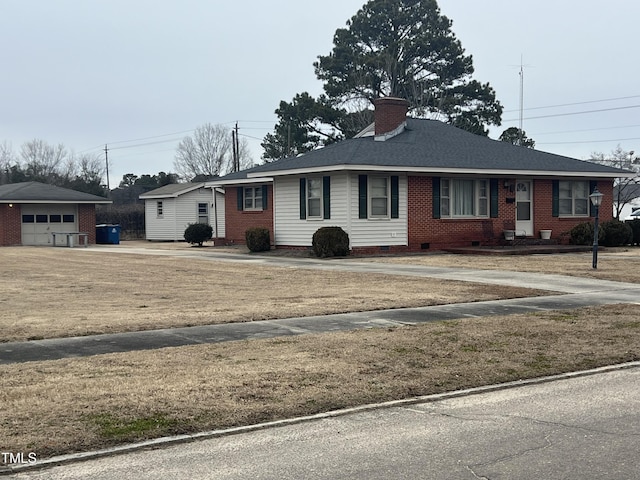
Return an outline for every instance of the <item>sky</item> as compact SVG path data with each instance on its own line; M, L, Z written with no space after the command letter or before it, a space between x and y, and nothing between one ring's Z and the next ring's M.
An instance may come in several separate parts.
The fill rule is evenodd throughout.
M261 140L278 122L274 112L281 100L289 101L304 90L315 96L322 92L322 83L314 77L313 64L317 57L332 52L334 32L355 15L365 0L326 0L319 2L292 0L238 0L227 2L215 0L0 0L0 143L7 142L16 154L23 143L35 139L63 145L77 153L103 154L108 144L109 184L113 189L127 172L139 175L174 171L175 149L180 140L205 123L239 126L239 134L249 142L254 162L261 163ZM640 154L640 74L638 29L640 2L630 0L439 0L440 12L453 21L452 30L473 60L475 80L492 85L504 109L502 126L491 128L490 137L496 139L505 128L519 126L521 92L523 101L522 124L527 136L536 141L536 149L587 160L593 152L609 153L617 147Z

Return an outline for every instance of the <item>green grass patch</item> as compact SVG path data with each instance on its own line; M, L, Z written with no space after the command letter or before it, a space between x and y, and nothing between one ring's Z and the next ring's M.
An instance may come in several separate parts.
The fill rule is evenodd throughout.
M156 435L169 433L179 425L178 421L160 413L145 417L135 418L123 418L107 413L91 416L91 422L99 428L99 434L103 439L116 440L124 440L146 436L150 434Z

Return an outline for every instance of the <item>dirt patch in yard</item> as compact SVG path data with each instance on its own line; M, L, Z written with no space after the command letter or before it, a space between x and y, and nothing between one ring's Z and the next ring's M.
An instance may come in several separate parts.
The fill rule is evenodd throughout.
M504 286L494 286L401 276L298 269L216 261L212 258L192 258L114 253L61 248L5 247L0 250L0 288L0 342L210 324L420 306L541 295L540 291Z
M202 431L311 414L340 408L565 372L640 359L640 305L612 305L567 311L457 320L391 329L379 329L185 347L105 355L83 358L0 366L3 385L0 391L0 434L4 451L35 452L40 459L57 454L87 450L167 435Z

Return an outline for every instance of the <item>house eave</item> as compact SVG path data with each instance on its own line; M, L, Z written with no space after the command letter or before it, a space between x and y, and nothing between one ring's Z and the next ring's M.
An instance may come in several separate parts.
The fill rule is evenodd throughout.
M139 199L143 200L150 199L160 199L177 198L182 195L189 192L181 192L177 194L172 194L150 195L143 195L139 196Z
M191 192L200 188L206 187L205 183L197 183L197 184L189 186L181 190L175 192L160 194L146 193L148 194L141 194L138 198L142 200L149 199L175 198L176 198L187 193Z
M244 184L267 183L273 183L273 177L265 177L258 174L254 177L251 176L251 174L247 174L248 178L244 179L232 179L224 181L219 181L209 182L205 185L210 188L221 186L234 185Z
M272 176L303 175L327 172L346 171L400 172L405 173L439 175L477 175L507 177L587 177L608 178L633 177L635 173L615 172L575 171L531 170L514 169L510 170L496 169L477 169L430 167L399 166L361 165L342 165L300 168L268 172ZM261 178L248 173L247 180L230 182L231 183L256 183Z

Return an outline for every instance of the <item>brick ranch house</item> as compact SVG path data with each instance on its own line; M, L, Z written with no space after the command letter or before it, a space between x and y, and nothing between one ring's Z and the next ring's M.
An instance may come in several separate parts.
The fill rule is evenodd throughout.
M505 232L538 239L543 231L551 231L551 238L557 241L576 224L589 221L593 213L588 195L597 187L605 196L600 210L602 220L611 220L613 179L630 173L618 169L513 145L473 134L435 120L407 118L408 102L398 98L380 98L375 103L375 122L355 137L293 158L288 158L228 175L207 185L226 188L225 220L227 242L244 243L244 233L248 227L261 226L269 228L273 245L278 248L310 247L313 233L322 226L339 226L348 232L352 251L364 253L417 251L455 246L495 245L504 242Z
M52 241L52 232L68 233L79 232L87 233L88 243L94 244L96 240L96 223L95 204L110 204L111 201L98 196L37 182L24 182L20 183L0 185L0 246L23 245L50 245Z

